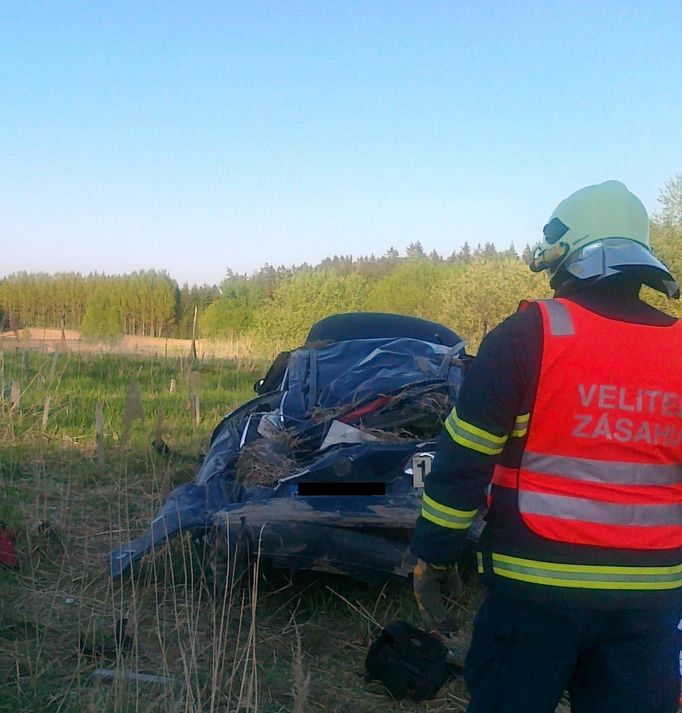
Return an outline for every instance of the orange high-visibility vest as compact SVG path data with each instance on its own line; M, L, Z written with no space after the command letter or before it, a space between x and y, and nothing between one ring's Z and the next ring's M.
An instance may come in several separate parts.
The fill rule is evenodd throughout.
M544 341L537 393L529 424L528 435L519 469L496 465L492 483L518 489L518 508L527 527L542 537L564 543L641 550L660 550L682 547L682 325L679 321L669 327L635 324L604 318L566 299L538 301L543 321Z

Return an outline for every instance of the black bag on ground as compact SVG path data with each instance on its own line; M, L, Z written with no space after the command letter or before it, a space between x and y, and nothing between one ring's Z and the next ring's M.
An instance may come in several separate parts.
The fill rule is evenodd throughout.
M433 698L449 677L447 662L447 649L444 644L428 633L417 628L405 621L397 620L386 626L378 637L370 646L365 663L367 680L379 680L395 699L407 698L414 701L420 701Z

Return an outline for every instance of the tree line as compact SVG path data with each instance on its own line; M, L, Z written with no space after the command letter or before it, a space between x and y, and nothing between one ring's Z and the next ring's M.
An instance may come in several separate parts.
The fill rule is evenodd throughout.
M395 312L432 319L453 328L475 347L486 332L515 310L521 298L550 296L547 276L530 273L527 265L532 251L527 245L519 256L514 247L499 251L491 242L471 248L468 242L448 257L426 252L418 240L408 246L403 256L392 246L381 256L332 256L318 264L276 268L267 264L252 275L229 273L220 286L181 286L165 272L152 270L135 272L129 275L16 273L0 280L0 324L3 331L25 327L79 329L85 337L109 339L124 335L191 337L195 311L197 316L197 336L220 339L248 336L269 345L294 345L303 341L312 323L330 314L355 310ZM682 174L678 175L661 191L661 211L652 218L652 247L682 281ZM682 318L680 305L650 291L648 301Z
M0 280L0 327L5 331L26 328L56 328L81 330L84 335L95 338L110 338L126 335L155 336L185 336L190 333L195 306L201 314L209 304L220 296L218 286L180 286L164 271L146 270L124 275L61 273L57 274L18 272Z
M124 275L61 273L57 274L18 272L0 280L0 325L3 331L25 328L79 329L84 337L109 339L124 335L191 337L195 310L197 314L197 336L220 339L243 336L293 343L303 340L311 323L332 313L357 310L388 311L425 316L455 325L463 320L480 330L483 325L492 325L498 319L491 300L481 301L474 286L479 282L483 291L489 274L500 272L510 283L521 280L518 290L534 279L513 247L499 252L491 242L473 249L465 242L459 251L445 259L434 251L427 255L419 241L409 245L403 256L393 247L381 256L355 257L345 255L329 257L318 264L276 268L267 264L251 275L230 272L220 286L180 286L166 272L150 270ZM456 302L482 305L476 317L470 308L468 320L457 314ZM443 299L443 292L462 294L450 304ZM510 300L496 299L502 310Z

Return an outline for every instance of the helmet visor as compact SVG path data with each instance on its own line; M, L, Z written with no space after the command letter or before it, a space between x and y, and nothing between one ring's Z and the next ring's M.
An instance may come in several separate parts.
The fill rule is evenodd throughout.
M589 244L573 253L564 261L563 266L572 276L582 280L628 271L642 269L642 282L672 297L679 294L679 287L663 262L656 258L647 247L636 241L620 238L608 238Z

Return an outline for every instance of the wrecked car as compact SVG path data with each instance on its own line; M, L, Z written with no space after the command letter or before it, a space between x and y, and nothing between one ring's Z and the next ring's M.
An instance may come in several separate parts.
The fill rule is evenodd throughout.
M210 445L193 482L174 490L142 536L110 554L111 575L119 576L146 554L178 533L189 531L199 540L211 543L213 573L221 577L230 554L258 553L261 564L289 570L314 570L338 573L366 582L407 577L415 564L408 547L420 507L423 478L429 472L435 440L458 392L468 361L463 342L455 332L435 322L401 315L374 313L352 313L331 316L313 325L303 347L279 354L262 380L253 385L258 395L223 418L212 434Z

